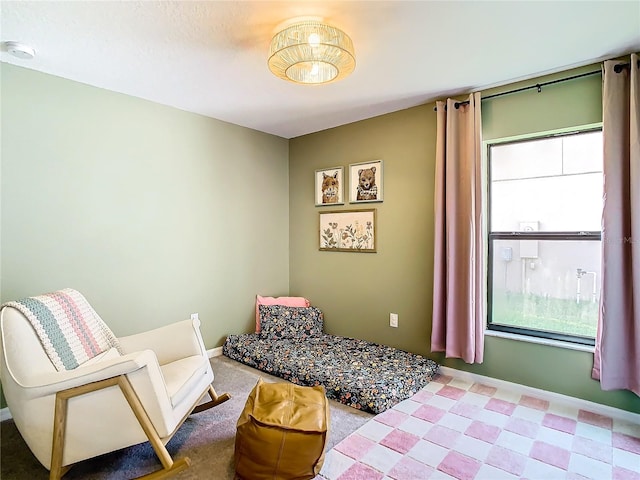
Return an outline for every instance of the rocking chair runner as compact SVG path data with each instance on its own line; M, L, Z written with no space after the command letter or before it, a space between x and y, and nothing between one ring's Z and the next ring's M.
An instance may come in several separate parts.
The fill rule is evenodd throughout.
M164 468L141 478L163 478L188 468L190 463L188 458L173 460L165 446L190 414L203 411L230 399L228 394L217 395L211 383L214 377L199 329L199 320L187 320L128 337L116 338L78 292L69 289L2 305L0 315L1 376L3 392L16 425L31 450L44 467L50 470L50 479L60 479L76 462L149 440ZM200 403L208 394L210 401Z

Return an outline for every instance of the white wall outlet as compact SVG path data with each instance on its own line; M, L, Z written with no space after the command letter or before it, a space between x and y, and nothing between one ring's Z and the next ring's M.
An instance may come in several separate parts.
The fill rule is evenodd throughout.
M389 326L397 328L398 326L398 314L394 313L390 313L390 317Z
M199 320L199 314L197 313L192 313L190 318L192 319L190 320Z

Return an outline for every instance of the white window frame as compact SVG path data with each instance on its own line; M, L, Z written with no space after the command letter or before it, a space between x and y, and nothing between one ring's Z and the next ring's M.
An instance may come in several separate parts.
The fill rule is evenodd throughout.
M486 217L485 229L486 251L485 271L487 291L485 300L486 322L485 335L490 336L508 338L542 344L551 345L592 352L595 344L595 338L567 334L563 334L533 329L496 324L492 324L492 299L493 287L492 283L493 255L492 247L494 240L508 239L529 240L570 240L601 241L601 231L581 232L534 232L530 233L516 232L491 232L491 203L490 150L492 146L497 145L585 133L602 130L602 122L558 130L537 132L516 136L483 141L483 158L485 177L485 195L484 210Z

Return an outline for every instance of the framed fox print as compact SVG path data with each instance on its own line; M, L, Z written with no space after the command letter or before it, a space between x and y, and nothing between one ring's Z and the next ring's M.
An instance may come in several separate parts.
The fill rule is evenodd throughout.
M355 163L349 165L349 176L350 180L349 193L349 203L383 202L383 160L375 160L375 161Z
M315 206L322 206L340 205L344 204L343 194L344 190L344 167L333 167L324 169L316 170L315 175Z

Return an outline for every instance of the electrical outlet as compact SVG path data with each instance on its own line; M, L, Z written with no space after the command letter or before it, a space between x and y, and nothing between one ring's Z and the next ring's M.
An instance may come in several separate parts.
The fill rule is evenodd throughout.
M390 313L390 320L389 325L392 327L397 328L398 326L398 314L394 313Z
M199 314L197 313L192 313L191 316L191 320L199 320Z

